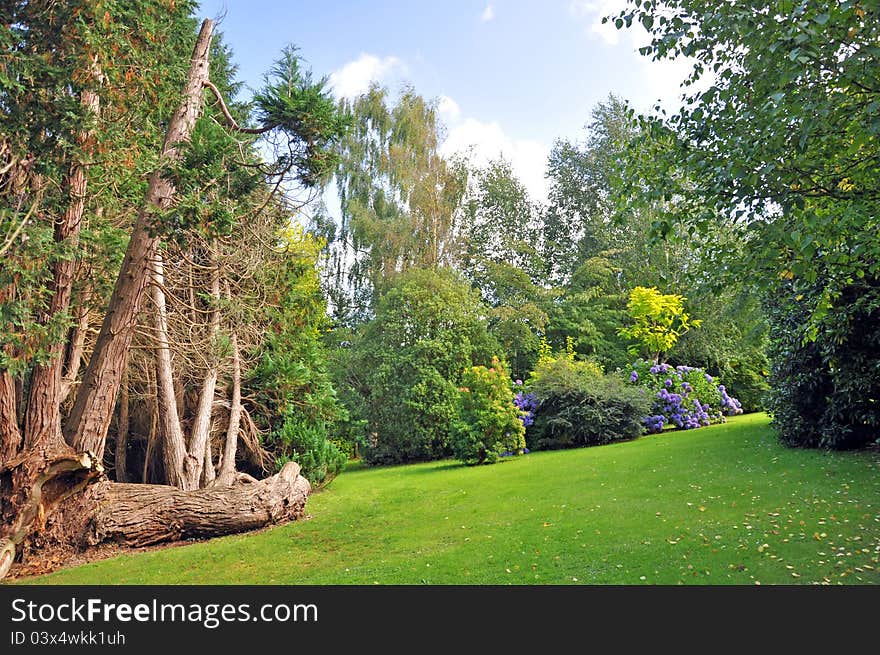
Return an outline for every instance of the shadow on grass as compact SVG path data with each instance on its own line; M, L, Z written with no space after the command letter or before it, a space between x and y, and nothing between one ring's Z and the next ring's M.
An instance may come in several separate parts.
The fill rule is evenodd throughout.
M407 474L417 475L430 474L456 469L469 468L466 464L457 461L443 460L431 465L426 465L413 467L406 471Z
M416 462L393 464L382 464L370 465L362 460L352 460L347 463L342 473L346 475L353 474L360 474L368 472L374 472L378 470L386 470L391 471L398 470L403 472L408 475L413 474L418 474L433 473L441 471L467 467L463 463L452 460L439 460L435 462Z

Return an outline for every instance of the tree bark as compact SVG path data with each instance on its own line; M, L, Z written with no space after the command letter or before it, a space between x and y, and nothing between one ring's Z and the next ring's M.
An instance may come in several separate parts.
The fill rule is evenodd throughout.
M15 559L16 547L28 538L44 521L57 505L84 488L101 474L103 470L99 461L86 452L76 455L62 455L48 462L43 452L32 451L23 455L16 461L6 463L12 470L0 467L0 475L11 475L11 491L5 495L4 503L0 505L0 519L3 523L0 533L0 580L6 575Z
M165 209L171 205L175 190L171 182L163 178L157 169L150 177L146 196L137 218L94 350L65 428L65 437L79 451L102 452L124 368L125 357L131 342L143 296L150 278L151 267L156 254L159 238L151 234L154 208ZM172 118L166 133L160 160L163 165L180 158L179 145L189 139L202 107L204 82L209 79L209 52L214 23L210 20L204 20L192 56L182 104Z
M213 485L216 478L216 473L213 463L211 439L207 439L204 454L204 463L202 471L202 475L200 481L200 487L204 488Z
M213 305L211 314L210 347L212 351L208 356L208 369L205 374L197 408L190 435L189 450L190 457L186 461L188 466L186 472L186 488L191 489L199 488L203 473L206 451L209 447L211 416L218 373L218 362L213 352L216 348L216 339L219 333L220 319L219 305L220 295L220 270L215 267L211 274L211 298Z
M9 372L0 370L0 469L8 461L17 455L20 450L22 442L22 435L18 424L17 403L15 382Z
M156 384L154 371L147 369L148 383L148 388L147 399L149 404L150 414L150 426L143 466L142 482L147 483L151 481L150 473L153 468L153 460L155 448L160 438L158 423L158 409Z
M127 457L128 435L130 427L129 412L129 402L128 373L126 370L120 389L119 411L117 425L117 434L115 448L114 468L115 472L115 480L122 483L127 481Z
M87 308L88 294L83 298L77 325L72 328L68 343L68 350L61 385L61 402L65 401L70 394L76 382L80 368L85 348L85 341L88 328L89 313Z
M44 448L52 452L62 452L66 447L61 430L60 405L64 397L62 379L64 360L65 342L60 342L49 345L49 358L45 364L38 364L33 368L25 418L24 449ZM63 216L54 224L54 240L56 244L66 244L73 248L77 246L87 194L87 167L80 158L74 158L67 178L68 204ZM63 256L53 263L53 278L50 284L51 294L49 306L41 321L45 325L54 317L64 314L69 310L76 264L72 257ZM87 89L82 92L80 103L85 111L86 119L98 115L100 106L99 96L95 90ZM94 149L94 129L87 129L77 133L77 142L84 154ZM94 58L91 63L91 77L97 85L103 76Z
M187 471L193 468L193 464L189 463L185 440L179 416L173 374L164 285L163 260L162 253L157 251L154 260L152 295L155 308L155 337L158 342L155 349L157 404L159 431L162 440L164 469L166 483L183 489L198 488L198 484L189 487Z
M232 394L230 408L229 420L220 467L220 471L214 484L228 486L232 484L234 479L237 446L242 412L241 395L241 372L240 355L236 332L232 332L231 341L233 362L232 379Z
M231 487L216 487L187 491L164 485L117 483L107 480L93 481L101 472L100 463L85 453L52 461L35 481L27 504L18 515L18 520L0 536L0 580L4 577L14 562L17 547L32 531L32 525L52 513L52 517L42 536L44 553L53 553L59 560L75 552L105 543L139 547L188 539L206 538L243 532L302 518L311 488L308 480L301 476L299 464L288 462L278 474L261 481L243 475L237 476L237 484ZM39 567L35 572L45 572L45 567Z

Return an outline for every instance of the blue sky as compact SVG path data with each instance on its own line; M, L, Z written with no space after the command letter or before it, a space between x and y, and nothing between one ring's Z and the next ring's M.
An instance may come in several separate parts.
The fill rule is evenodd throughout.
M362 91L373 78L395 91L407 81L423 96L438 99L448 136L443 150L450 153L473 145L476 159L481 162L501 154L507 158L534 196L541 198L547 193L543 173L547 154L556 138L581 138L592 107L612 92L647 110L658 99L673 107L679 94L678 85L686 69L680 62L655 63L635 52L645 34L639 30L620 32L600 22L601 16L619 10L625 0L566 0L526 1L502 0L397 1L203 0L200 15L212 18L224 13L220 28L233 51L240 78L251 88L259 87L263 76L285 45L294 43L317 76L329 75L336 95L352 95Z

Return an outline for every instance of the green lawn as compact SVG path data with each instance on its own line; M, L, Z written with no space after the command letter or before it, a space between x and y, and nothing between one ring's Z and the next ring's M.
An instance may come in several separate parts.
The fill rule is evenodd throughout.
M308 502L309 519L254 534L124 556L58 572L32 581L45 583L112 584L661 584L880 583L880 457L875 453L833 453L787 449L777 444L764 415L739 416L724 425L685 432L669 432L611 446L533 454L491 466L470 469L449 461L415 465L347 471Z

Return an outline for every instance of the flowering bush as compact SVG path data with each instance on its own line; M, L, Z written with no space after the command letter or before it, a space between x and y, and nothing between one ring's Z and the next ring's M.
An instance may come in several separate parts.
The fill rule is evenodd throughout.
M525 429L519 408L514 404L510 379L502 364L496 358L491 368L480 366L468 368L463 375L457 403L457 416L453 423L451 443L455 457L468 464L494 463L499 456L523 453L525 446Z
M673 425L679 429L692 429L724 421L725 416L743 413L740 402L727 394L724 385L719 385L713 377L699 368L684 366L674 367L668 364L655 364L641 360L634 364L628 378L630 383L638 385L650 393L652 401L651 413L643 418L642 422L647 432L654 433L661 431L666 425Z

